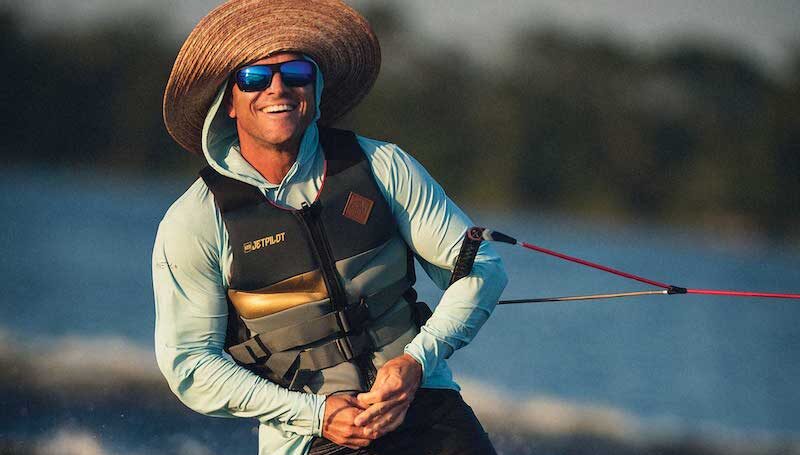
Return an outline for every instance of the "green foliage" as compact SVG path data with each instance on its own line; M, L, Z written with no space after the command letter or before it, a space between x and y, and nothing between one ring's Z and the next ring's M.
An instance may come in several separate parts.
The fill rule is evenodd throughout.
M755 229L777 238L800 236L800 49L796 50L796 62L781 79L771 78L735 51L696 42L677 43L654 54L639 53L607 38L572 36L556 29L520 30L511 48L491 59L469 56L415 35L401 15L384 5L366 12L382 41L384 60L381 76L369 97L339 125L370 136L394 141L418 158L461 204L510 209L554 209L607 217L695 223L730 230ZM143 15L82 32L60 32L30 37L22 32L12 11L0 11L0 54L6 66L3 83L5 141L0 151L8 161L67 167L97 166L112 172L153 174L167 172L189 175L203 164L172 142L161 121L161 95L179 45L171 40L166 25Z

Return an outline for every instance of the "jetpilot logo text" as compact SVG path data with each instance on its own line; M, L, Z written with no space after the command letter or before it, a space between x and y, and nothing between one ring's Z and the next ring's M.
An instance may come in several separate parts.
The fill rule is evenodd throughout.
M282 232L256 240L248 242L243 245L245 253L249 253L258 250L262 248L280 243L284 241L286 233Z

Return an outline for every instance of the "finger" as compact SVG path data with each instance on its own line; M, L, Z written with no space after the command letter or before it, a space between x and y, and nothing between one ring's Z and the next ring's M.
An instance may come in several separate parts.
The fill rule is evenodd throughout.
M372 443L372 439L368 439L358 438L350 437L352 438L348 438L338 441L332 441L337 444L348 448L357 450L357 449L365 447Z
M355 407L361 410L365 410L370 406L360 401L359 401L355 395L345 395L342 397L347 404L353 407Z
M365 405L369 405L381 401L386 401L382 397L385 387L386 375L379 369L376 379L371 388L370 391L356 395L356 398Z
M389 412L392 412L395 408L407 405L406 402L398 400L392 400L390 401L377 403L372 405L365 410L359 413L354 420L354 424L361 426L365 425L384 415Z
M369 444L372 440L376 439L380 436L373 432L367 432L365 428L356 426L350 426L342 432L345 442L355 444L362 446Z
M345 425L341 424L334 428L330 428L328 432L322 435L338 445L354 448L365 447L370 444L372 440L377 439L379 435L372 433L367 434L364 428L358 427L351 425Z
M397 429L404 422L409 406L399 406L377 419L365 429L365 434L379 434L381 436Z
M385 414L392 411L397 407L401 407L407 404L406 402L397 400L392 400L394 401L382 402L371 405L370 407L358 414L354 420L354 424L358 426L363 426L371 422Z
M399 397L406 391L401 381L387 380L378 387L373 386L372 390L370 392L359 394L356 398L364 404L372 405L376 403L390 401Z

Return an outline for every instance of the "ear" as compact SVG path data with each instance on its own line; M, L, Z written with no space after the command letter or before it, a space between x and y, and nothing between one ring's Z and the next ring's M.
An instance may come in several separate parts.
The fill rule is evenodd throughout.
M223 99L223 105L227 111L229 118L236 119L236 113L233 101L234 93L233 94L235 84L232 80L228 84L225 95Z

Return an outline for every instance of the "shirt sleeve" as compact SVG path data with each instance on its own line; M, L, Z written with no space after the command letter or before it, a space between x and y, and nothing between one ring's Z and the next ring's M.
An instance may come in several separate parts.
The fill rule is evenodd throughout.
M405 348L405 352L417 360L423 366L423 382L432 375L441 361L471 341L491 314L508 280L501 259L487 242L481 243L471 274L447 288L466 230L474 224L461 209L447 196L442 188L430 175L419 162L395 145L359 137L360 145L367 153L379 187L390 206L398 225L401 235L414 252L423 268L438 287L445 290L432 316L422 328L420 332Z
M197 412L216 417L249 417L299 435L321 435L320 423L326 397L290 391L266 380L237 365L223 351L227 322L227 301L219 261L221 256L218 224L216 208L192 200L192 189L170 209L160 224L153 251L152 270L156 311L155 348L158 365L175 395L186 405Z

